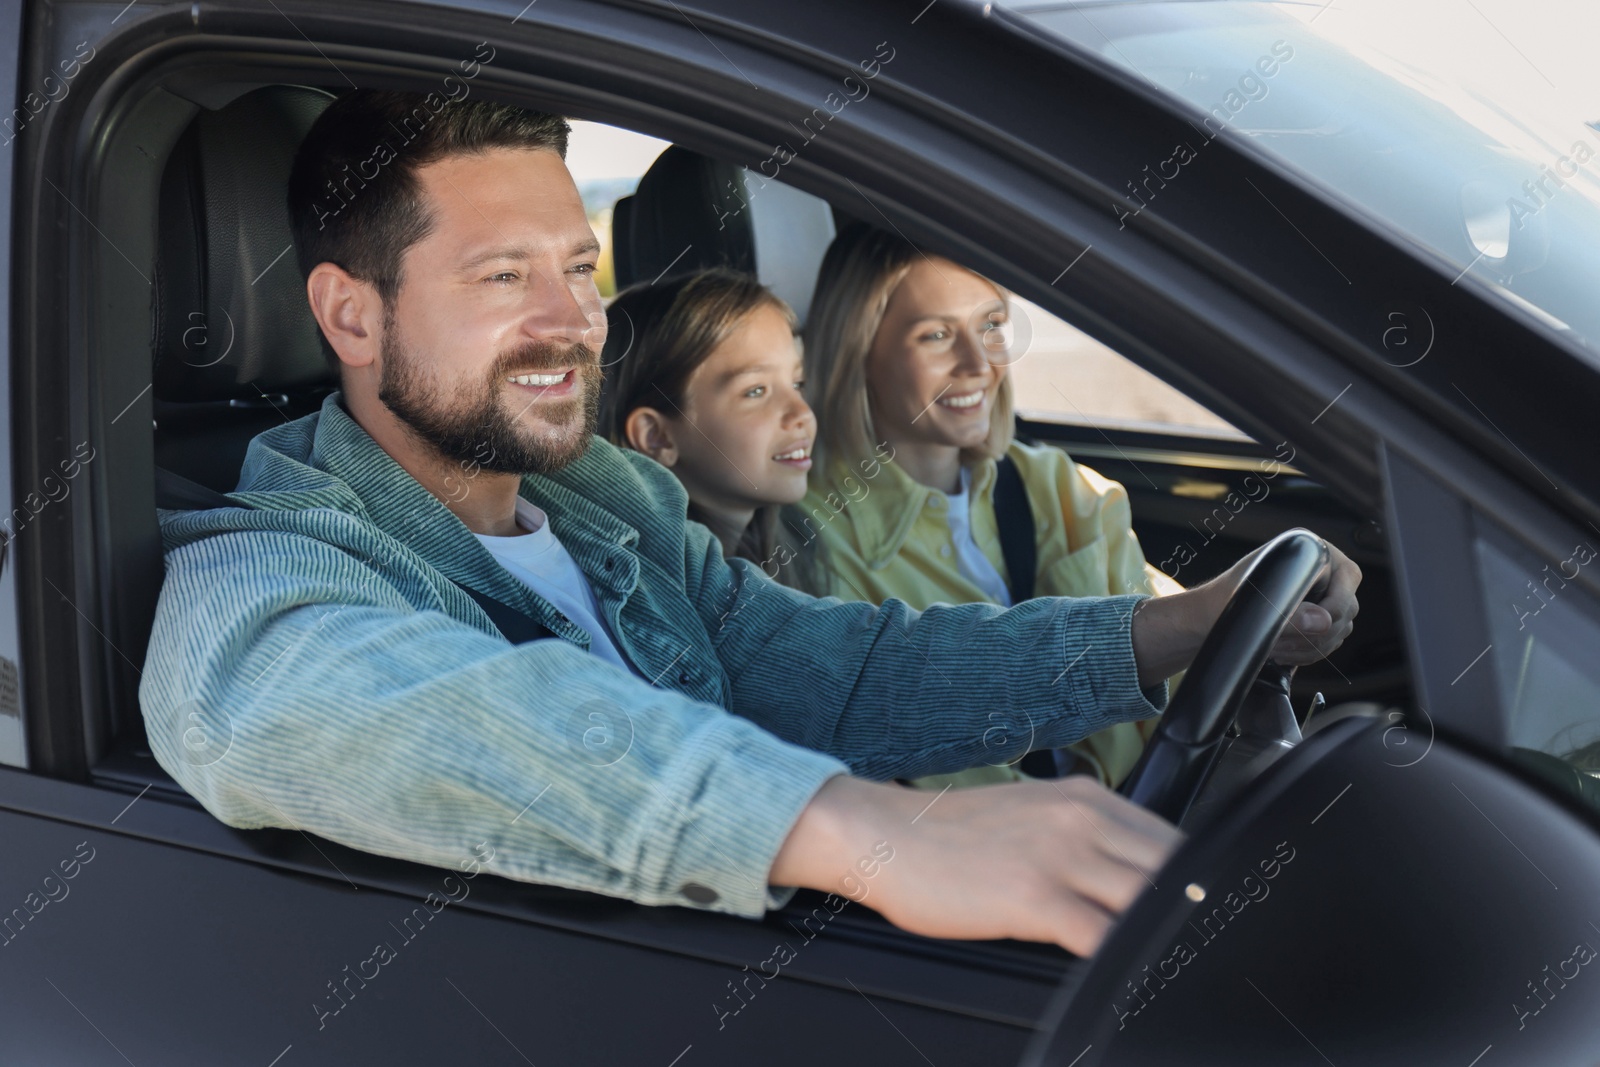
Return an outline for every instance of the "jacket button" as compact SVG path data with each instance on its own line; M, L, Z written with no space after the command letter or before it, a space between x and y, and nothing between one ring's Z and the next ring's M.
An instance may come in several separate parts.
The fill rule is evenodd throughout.
M680 672L678 679L679 683L683 685L689 684L693 676L691 672L686 670Z
M693 882L687 882L680 887L680 893L690 901L698 904L707 905L715 903L720 897L715 890L701 884Z
M609 558L604 561L604 569L608 571L613 570L615 561Z

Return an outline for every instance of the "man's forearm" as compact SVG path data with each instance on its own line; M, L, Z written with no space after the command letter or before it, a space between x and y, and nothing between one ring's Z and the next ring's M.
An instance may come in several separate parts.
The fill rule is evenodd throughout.
M1036 598L1005 610L993 604L939 605L919 614L897 599L880 606L805 598L792 590L768 593L766 598L794 610L776 612L763 598L752 598L719 637L718 654L730 676L730 710L793 744L823 750L845 762L854 776L874 781L950 772L1019 757L1035 732L1040 748L1069 743L1117 722L1148 717L1158 711L1138 684L1127 632L1138 597ZM985 663L985 684L997 701L973 701L971 689L955 684L963 664Z
M1135 609L1130 634L1141 687L1150 687L1186 668L1192 660L1220 612L1216 588L1211 582L1184 592L1142 600Z
M771 883L820 889L868 905L902 928L931 937L971 939L1013 938L1053 942L1085 956L1096 948L1117 916L1146 888L1180 838L1177 830L1082 775L1059 781L1029 781L934 793L836 776L825 782L799 817L769 870Z
M1243 584L1250 569L1265 549L1264 545L1215 578L1185 592L1141 601L1135 610L1130 633L1140 686L1149 686L1187 667L1231 598ZM1273 648L1271 661L1293 666L1319 660L1338 647L1350 631L1359 606L1355 593L1361 579L1360 568L1336 548L1328 545L1331 562L1328 588L1317 603L1306 601L1293 609Z
M869 854L874 843L886 837L892 825L907 826L931 797L912 791L841 774L827 781L802 813L773 862L768 884L837 892L850 872L853 858ZM1141 600L1135 607L1130 634L1140 687L1149 688L1188 667L1226 600L1212 582L1189 591Z
M769 885L807 888L847 895L856 875L856 863L862 858L874 855L873 847L889 837L888 825L909 826L921 807L935 796L839 774L825 782L799 817L774 860L768 876Z

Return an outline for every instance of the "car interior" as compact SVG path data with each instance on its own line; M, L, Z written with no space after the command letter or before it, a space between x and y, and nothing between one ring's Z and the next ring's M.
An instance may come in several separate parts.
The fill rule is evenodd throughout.
M1509 411L1569 437L1595 383L1466 274L1376 228L1244 136L1217 144L1124 240L1100 203L1184 117L1143 78L1108 75L1111 20L1161 9L1183 24L1239 5L1097 4L955 5L904 19L885 8L708 5L704 32L673 4L513 4L416 5L402 20L376 7L14 4L19 76L91 36L101 57L13 148L10 460L18 488L82 439L98 449L69 506L56 503L0 576L0 603L15 603L21 684L0 672L0 729L12 688L17 743L0 733L15 905L37 884L34 863L85 837L105 856L16 951L46 965L10 970L14 1044L42 1061L121 1062L147 1048L209 1063L223 1047L261 1063L453 1060L524 1062L523 1050L668 1063L886 1058L975 1062L1066 1063L1182 1061L1200 1047L1280 1063L1337 1033L1347 1049L1382 1036L1456 1038L1470 982L1435 982L1439 958L1477 962L1487 989L1534 974L1582 921L1570 885L1594 882L1600 773L1597 570L1566 548L1587 534L1549 502L1569 490L1570 458L1528 492L1547 456L1487 398L1507 354L1559 398ZM322 999L388 921L427 909L454 872L344 845L287 820L244 831L213 817L152 758L138 699L165 567L158 511L235 489L252 438L317 410L335 388L294 255L285 194L293 154L323 109L352 86L428 91L481 34L501 48L472 91L649 138L654 154L598 179L608 218L578 180L618 289L713 265L750 272L805 317L828 242L850 221L877 223L994 279L1049 336L1016 355L1018 439L1056 446L1125 488L1144 556L1192 587L1271 539L1319 552L1285 531L1312 529L1361 565L1361 614L1351 639L1278 690L1244 672L1231 749L1199 770L1182 861L1162 870L1093 959L1044 943L926 938L808 889L754 920L496 876L476 879L447 922L323 1035ZM880 35L906 47L872 96L773 179L756 163ZM1092 384L1055 344L1068 332L1204 411L1195 424L1124 418L1088 402ZM1390 307L1444 310L1461 358L1404 370L1386 357ZM1120 1027L1190 916L1205 959L1158 1004L1172 1024ZM809 942L822 915L827 935L784 971L782 990L722 1032L722 992L740 1001L774 942ZM1189 670L1191 706L1244 654L1221 640ZM1085 25L1075 56L1009 9L1023 6ZM1300 851L1265 908L1235 876ZM1277 589L1262 567L1254 639L1277 625ZM1337 150L1366 132L1357 121L1321 142L1297 125L1268 133ZM1164 65L1211 100L1217 69ZM1537 777L1565 795L1521 790L1541 803L1500 804ZM1030 108L1064 85L1083 106ZM1136 804L1178 820L1148 792L1123 790ZM1264 496L1257 475L1281 462ZM1461 929L1483 934L1463 956Z
M197 107L164 165L159 192L159 236L152 302L153 453L155 466L222 493L233 489L250 439L270 427L314 411L336 384L324 361L293 255L284 192L294 149L332 95L318 88L277 85L251 89L215 108ZM1201 581L1281 530L1301 524L1317 530L1364 567L1364 600L1381 608L1363 612L1362 627L1331 664L1301 672L1296 698L1321 689L1329 700L1401 704L1406 694L1403 654L1393 619L1381 606L1391 602L1377 523L1348 509L1315 483L1295 473L1281 480L1273 497L1233 515L1218 503L1271 451L1257 446L1055 423L1024 422L1018 431L1031 439L1054 443L1128 487L1136 528L1150 560L1169 558L1177 545L1224 541L1205 552L1185 582ZM853 216L797 189L773 181L757 195L746 194L747 168L675 145L662 154L613 213L614 251L618 288L674 272L721 265L752 272L804 315L818 266L836 229ZM114 752L98 771L164 777L142 749L140 721L132 704ZM142 651L148 639L148 614L142 628L125 634L125 648ZM160 573L159 557L126 562L141 573Z
M157 186L146 191L157 218L156 270L149 283L152 430L149 453L124 457L130 483L118 489L133 506L120 511L114 574L112 643L128 655L107 660L116 688L106 695L115 729L90 745L102 754L89 768L92 780L186 797L149 755L137 702L138 676L160 587L162 561L153 490L161 470L218 492L233 490L250 439L264 430L314 411L336 384L324 361L293 252L284 193L294 149L333 94L311 86L196 83L158 97L112 133L113 146L149 153L168 143ZM1354 557L1364 570L1362 624L1332 661L1302 669L1294 683L1294 704L1303 714L1317 691L1330 703L1378 710L1406 703L1409 690L1392 583L1377 515L1367 514L1292 468L1278 480L1271 497L1234 514L1220 505L1274 450L1260 443L1023 419L1018 434L1060 446L1129 489L1136 531L1150 560L1167 559L1180 543L1207 546L1181 580L1196 584L1284 529L1306 525ZM722 265L753 272L804 316L818 266L832 236L853 214L796 188L775 182L751 196L745 167L674 143L613 210L613 249L618 288L675 271Z

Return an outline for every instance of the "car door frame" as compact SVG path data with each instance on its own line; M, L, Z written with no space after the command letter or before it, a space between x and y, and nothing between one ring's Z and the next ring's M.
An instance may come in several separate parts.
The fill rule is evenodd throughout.
M23 57L20 47L0 53L0 136L6 136L7 159L0 166L0 238L0 293L11 293L12 196L16 138L26 133L26 129L17 129L14 118L25 97L20 89ZM0 435L0 501L8 502L0 533L0 621L0 658L19 671L22 660L13 540L20 533L13 520L14 493L13 444L10 434ZM26 766L28 737L20 677L15 706L0 707L0 724L10 734L12 728L2 720L15 719L18 743L13 745L0 738L0 765ZM12 394L12 311L10 299L0 305L0 411L10 411ZM0 0L0 40L22 41L23 0Z

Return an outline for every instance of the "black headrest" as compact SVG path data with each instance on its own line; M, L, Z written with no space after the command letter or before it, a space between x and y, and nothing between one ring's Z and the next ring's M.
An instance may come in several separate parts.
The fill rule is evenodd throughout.
M333 95L307 87L270 86L247 93L220 110L200 112L177 144L162 176L155 300L154 396L162 401L258 400L260 392L290 393L338 382L323 356L294 253L286 199L288 179L296 148Z
M713 267L724 267L752 274L791 305L803 323L807 313L818 269L835 231L833 212L828 202L742 166L704 156L677 145L665 150L642 177L634 194L617 201L612 218L613 257L618 287L654 280L665 273L680 274Z
M613 213L614 266L618 290L635 283L652 281L670 268L674 275L718 266L755 274L754 237L743 184L743 168L675 145L666 149L643 175L634 195L619 202Z

